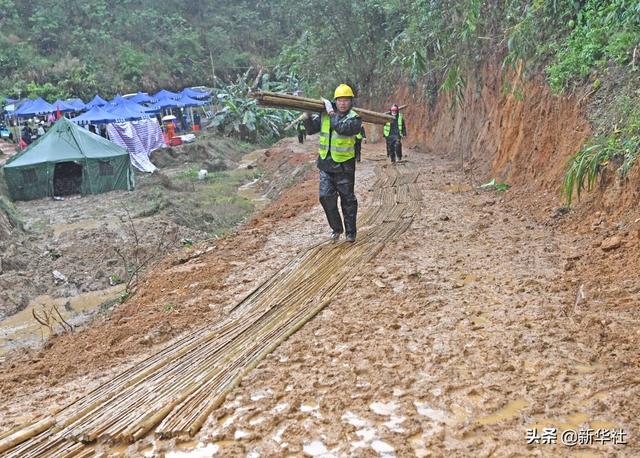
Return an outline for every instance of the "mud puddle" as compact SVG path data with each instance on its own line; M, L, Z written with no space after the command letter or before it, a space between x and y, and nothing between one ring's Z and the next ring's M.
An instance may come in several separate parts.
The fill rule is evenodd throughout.
M107 289L89 292L70 298L54 298L48 295L42 295L37 297L22 311L5 319L0 322L0 358L9 351L17 348L36 345L49 337L52 332L60 332L66 324L75 327L87 321L102 303L116 298L124 289L124 285L118 285ZM34 317L34 312L44 321L49 323L50 327L40 324Z

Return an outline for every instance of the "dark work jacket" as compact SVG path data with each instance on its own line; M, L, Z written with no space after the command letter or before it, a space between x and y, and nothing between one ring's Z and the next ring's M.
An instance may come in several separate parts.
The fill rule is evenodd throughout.
M344 120L343 119L347 113L339 113L335 112L330 119L330 125L331 133L334 131L341 135L348 136L354 136L359 133L362 126L362 121L360 117L356 117ZM355 171L355 157L349 160L341 163L337 163L332 160L330 150L323 161L318 154L317 165L320 170L327 172L351 172ZM321 116L317 114L306 120L305 124L308 135L313 135L321 130Z
M400 135L398 123L398 120L399 114L395 115L395 120L390 123L390 132L387 138L398 138ZM403 122L402 137L406 137L407 135L407 124L406 117L403 116Z

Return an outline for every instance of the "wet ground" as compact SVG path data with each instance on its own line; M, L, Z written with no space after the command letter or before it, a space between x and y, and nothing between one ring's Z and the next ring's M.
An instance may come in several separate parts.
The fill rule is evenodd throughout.
M507 195L475 190L466 184L455 163L441 157L408 152L408 165L420 171L419 183L423 197L421 213L400 239L392 240L372 262L362 266L353 281L326 309L267 357L212 415L200 434L184 443L143 441L131 447L108 452L129 456L319 456L639 456L637 413L640 409L637 328L633 319L635 305L628 300L610 315L580 296L580 280L566 264L575 257L576 239L515 211ZM255 249L250 259L239 258L225 280L224 306L232 303L295 255L298 247L309 246L328 231L320 207L274 222ZM378 167L387 167L380 145L366 145L358 176L358 197L363 208L372 200L372 187ZM80 395L126 366L112 367L108 372L94 373L48 390L38 387L39 399L62 401ZM34 410L27 389L4 406L8 415ZM207 262L215 262L215 252L192 270L189 278L175 278L186 286L205 280ZM581 431L581 442L568 447L560 442L567 430ZM189 289L189 303L210 302L209 292ZM534 436L554 427L557 444L545 444ZM604 438L597 430L618 431ZM247 245L252 233L240 232ZM553 442L551 429L544 440ZM180 301L181 291L171 299Z
M422 214L402 238L391 242L375 260L363 267L355 281L315 319L265 359L215 413L194 442L183 445L193 453L175 452L166 456L208 456L215 451L221 456L497 456L520 455L635 456L640 450L636 436L638 429L638 369L615 373L626 357L598 354L586 343L600 334L599 329L586 329L574 319L575 292L563 266L572 241L526 218L513 215L503 203L501 194L475 191L464 184L454 164L435 157L410 155L408 161L422 173L420 183L424 198ZM360 202L366 205L375 167L388 165L366 159L359 173ZM527 444L527 431L542 433L545 428L556 428L557 444ZM621 430L626 434L610 440L585 439L590 429ZM559 445L566 430L583 431L583 444ZM293 225L292 232L305 232L310 229L308 217L301 217ZM312 212L312 226L319 234L325 228L321 213Z

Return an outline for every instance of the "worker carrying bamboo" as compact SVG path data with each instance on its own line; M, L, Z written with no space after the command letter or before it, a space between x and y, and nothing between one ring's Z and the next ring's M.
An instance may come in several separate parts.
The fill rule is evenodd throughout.
M352 109L354 94L351 88L345 84L340 84L336 89L334 95L334 104L325 99L325 112L319 115L306 114L306 130L309 135L320 132L319 138L320 142L317 164L320 176L319 199L324 210L329 224L332 230L331 236L332 240L337 241L342 233L346 232L346 241L355 243L356 237L357 199L354 192L356 160L355 150L356 136L361 132L362 121L359 115ZM338 195L340 199L340 203L344 220L344 227L337 203Z
M306 129L305 124L302 120L297 124L297 128L296 128L298 136L298 140L300 144L304 144L304 142L306 138Z
M399 111L398 105L394 104L391 108L391 114L395 117L394 121L389 122L384 125L383 134L386 140L387 151L387 155L393 163L402 159L402 138L407 137L406 123L403 116Z
M361 162L361 152L362 144L363 140L366 144L366 132L364 126L362 126L360 132L356 135L354 148L355 150L356 162Z

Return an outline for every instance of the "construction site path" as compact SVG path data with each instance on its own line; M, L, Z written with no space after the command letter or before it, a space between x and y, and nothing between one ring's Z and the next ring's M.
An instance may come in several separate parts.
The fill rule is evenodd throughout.
M151 434L128 446L120 440L134 437L159 418L132 419L138 428L108 431L101 425L84 424L67 436L75 441L102 439L110 441L78 452L111 456L320 456L505 456L525 454L539 456L640 456L637 437L639 402L638 348L623 339L625 323L634 322L632 308L620 308L614 317L603 318L576 295L575 281L564 265L575 253L574 238L519 213L507 195L474 189L460 173L459 164L440 156L408 150L405 163L393 165L386 163L382 145L366 145L357 174L357 191L360 203L362 238L353 248L342 245L321 273L336 269L338 278L322 277L327 288L316 291L313 302L320 313L262 360L223 401L211 392L203 392L198 407L167 423L175 432L206 414L206 420L192 440L181 436L161 439ZM237 259L242 268L228 273L225 282L234 293L224 305L224 319L234 313L257 310L238 300L278 273L296 256L312 270L315 265L305 257L327 233L323 214L319 205L274 224L249 259ZM18 392L2 410L15 419L18 411L44 414L42 402L86 402L89 393L125 370L134 371L149 353L124 366L114 366L100 374L88 374L53 387L42 386ZM606 441L569 447L559 441L563 430L624 430L626 445ZM172 285L173 291L203 281L204 263L216 262L215 251L207 257L176 266L189 274ZM557 428L558 444L527 443L527 430ZM187 399L175 398L163 412L165 417ZM381 190L395 185L415 185L389 195ZM284 304L295 293L293 283L277 303ZM349 266L349 249L361 260L356 266ZM198 304L197 286L191 296L188 304ZM122 398L137 409L140 398ZM385 203L401 210L380 212ZM225 325L222 318L211 322L211 328ZM251 340L237 347L244 351L255 343ZM166 348L179 348L184 336ZM164 382L182 384L178 376ZM339 265L351 267L346 274Z

